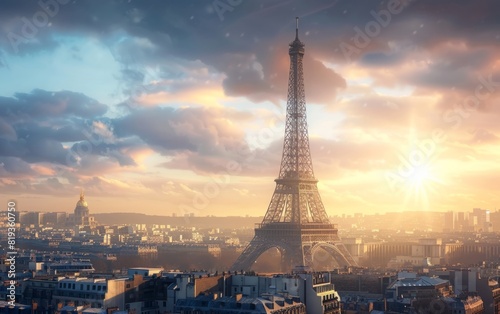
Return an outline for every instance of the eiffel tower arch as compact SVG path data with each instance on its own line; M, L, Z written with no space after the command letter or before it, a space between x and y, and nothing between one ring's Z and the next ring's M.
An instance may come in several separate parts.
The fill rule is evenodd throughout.
M345 254L340 247L343 245L339 244L332 244L328 242L320 242L316 244L310 249L311 253L310 254L313 259L319 249L323 249L329 255L334 258L337 263L337 265L341 267L346 266L352 266L350 260L350 256L346 256Z
M283 271L290 270L297 266L306 266L313 267L313 255L321 247L335 259L339 266L355 266L356 263L338 236L338 229L329 219L321 199L317 186L317 180L314 175L309 144L303 71L304 44L298 39L298 19L297 17L296 38L289 46L290 63L284 143L279 175L275 181L276 187L263 221L255 226L255 236L230 269L235 270L250 270L259 256L272 247L277 247L282 253Z

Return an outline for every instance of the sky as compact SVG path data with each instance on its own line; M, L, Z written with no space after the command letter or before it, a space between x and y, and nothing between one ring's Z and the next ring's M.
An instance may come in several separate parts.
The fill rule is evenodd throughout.
M56 0L26 1L4 0L0 4L0 202L16 201L17 210L48 211L72 211L83 189L91 212L129 212L162 215L264 216L272 195L281 159L289 64L288 45L295 38L295 17L299 16L299 37L305 44L304 72L311 154L320 193L329 216L357 213L370 214L398 211L468 211L476 207L495 210L500 206L500 18L500 2L493 0L395 0L373 1L349 0L264 0L102 1Z

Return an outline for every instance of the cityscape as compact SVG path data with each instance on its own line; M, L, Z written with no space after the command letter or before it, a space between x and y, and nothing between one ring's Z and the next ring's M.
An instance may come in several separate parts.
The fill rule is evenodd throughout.
M222 0L193 2L121 0L102 2L59 0L22 1L7 0L0 4L0 25L5 36L0 39L0 201L5 204L0 216L0 314L194 314L239 313L366 314L399 313L500 314L500 216L498 186L500 132L497 128L500 78L498 16L499 3L489 0L480 3L420 0L387 0L379 2L331 1L268 1Z

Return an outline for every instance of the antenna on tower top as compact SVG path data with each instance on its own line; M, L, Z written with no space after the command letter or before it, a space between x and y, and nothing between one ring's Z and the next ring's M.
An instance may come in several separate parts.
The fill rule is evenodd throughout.
M298 25L299 21L299 17L296 17L296 39L298 39L298 29L299 23Z

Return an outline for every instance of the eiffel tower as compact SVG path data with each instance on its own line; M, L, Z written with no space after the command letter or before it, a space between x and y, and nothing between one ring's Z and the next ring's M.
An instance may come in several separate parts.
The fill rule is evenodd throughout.
M319 248L329 253L336 261L339 266L353 266L357 264L339 238L336 226L330 222L319 194L317 186L317 180L314 175L309 145L303 72L304 44L298 39L298 18L296 18L296 36L294 41L289 44L290 65L288 87L288 95L286 111L286 123L282 158L279 175L275 181L276 187L265 216L261 224L257 224L255 230L255 236L230 269L235 270L249 270L260 255L269 249L275 247L281 252L282 266L283 271L290 270L297 266L307 266L313 268L313 257Z

